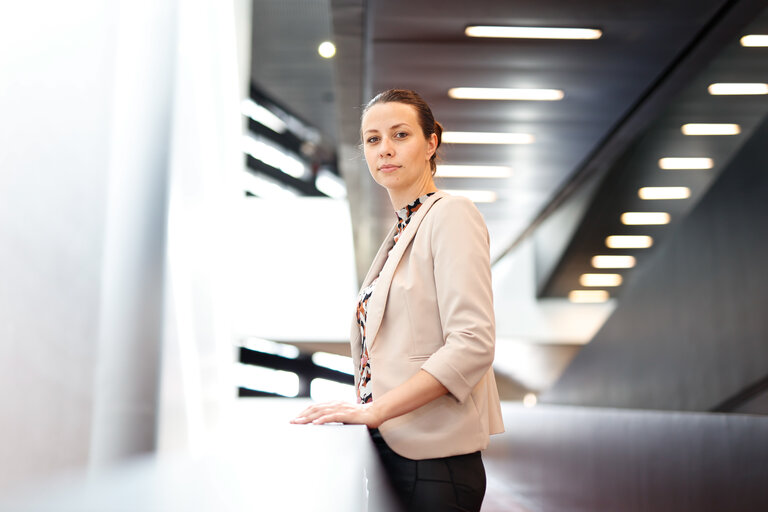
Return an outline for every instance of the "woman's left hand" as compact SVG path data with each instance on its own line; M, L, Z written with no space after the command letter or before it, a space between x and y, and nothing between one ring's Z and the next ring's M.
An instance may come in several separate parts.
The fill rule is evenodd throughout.
M356 404L339 401L328 402L315 404L308 407L290 422L296 424L308 424L306 423L319 424L338 422L348 424L363 424L371 428L377 428L382 422L376 415L371 403L367 404Z

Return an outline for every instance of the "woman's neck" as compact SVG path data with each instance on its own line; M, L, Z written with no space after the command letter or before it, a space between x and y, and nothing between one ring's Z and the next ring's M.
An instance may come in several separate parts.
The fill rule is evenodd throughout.
M391 203L394 210L396 212L423 195L437 191L437 187L435 185L431 175L429 175L428 179L404 190L396 190L388 189Z

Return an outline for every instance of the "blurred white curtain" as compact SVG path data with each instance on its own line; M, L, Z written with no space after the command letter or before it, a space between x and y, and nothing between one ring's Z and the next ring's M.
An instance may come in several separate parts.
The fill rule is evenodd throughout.
M167 269L166 328L162 358L160 411L158 427L160 450L196 452L204 448L207 436L235 400L237 390L232 373L235 359L228 303L233 276L229 274L233 231L233 207L243 194L235 184L244 167L241 149L242 121L239 107L244 79L249 70L243 68L248 59L238 59L251 39L236 33L236 25L242 33L242 16L250 16L249 3L240 1L186 0L177 6L177 51L171 145Z

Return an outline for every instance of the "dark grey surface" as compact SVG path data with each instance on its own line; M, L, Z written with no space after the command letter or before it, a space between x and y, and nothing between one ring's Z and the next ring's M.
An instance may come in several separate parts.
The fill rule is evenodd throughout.
M768 250L768 157L765 147L768 142L768 120L762 124L697 206L669 237L668 241L627 284L617 309L591 342L582 349L560 380L543 398L546 402L656 409L709 410L717 407L768 376L768 274L765 263Z
M768 511L768 418L759 416L538 406L530 409L506 403L504 413L507 433L494 437L484 456L489 477L489 488L483 512L508 511L522 512L681 511Z

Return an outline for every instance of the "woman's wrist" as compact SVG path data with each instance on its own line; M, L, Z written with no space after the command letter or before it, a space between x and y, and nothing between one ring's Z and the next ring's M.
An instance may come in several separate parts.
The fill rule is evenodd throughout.
M366 422L366 426L370 428L377 428L383 423L385 419L381 415L380 407L377 406L376 402L371 402L362 405L367 414L368 418Z

